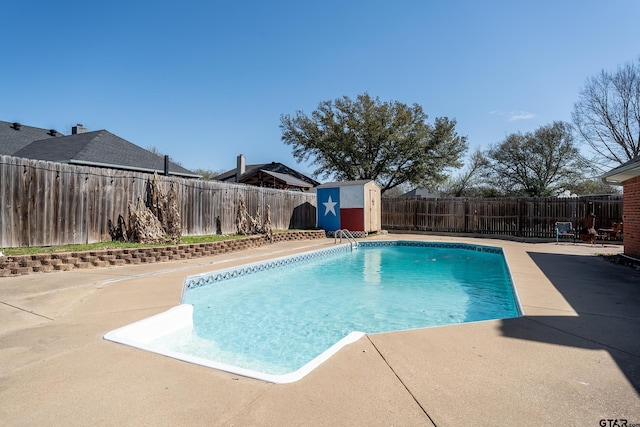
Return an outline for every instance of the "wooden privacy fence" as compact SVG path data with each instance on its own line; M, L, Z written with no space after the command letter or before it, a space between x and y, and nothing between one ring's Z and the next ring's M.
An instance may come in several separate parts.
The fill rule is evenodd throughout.
M596 216L596 228L611 228L612 223L622 221L622 196L586 196L574 198L498 198L492 199L478 198L406 199L382 199L382 228L389 229L480 234L512 236L526 238L555 238L555 223L559 221L571 222L575 228L581 228L584 217L592 211Z
M116 225L120 214L128 222L128 204L136 201L139 196L145 199L153 175L135 172L41 161L0 155L0 247L46 246L97 242L111 240L108 225L110 220ZM177 190L183 235L203 235L236 232L235 220L239 198L243 199L250 215L255 216L258 208L263 219L266 205L270 205L270 216L273 229L314 228L316 223L316 194L288 191L219 182L160 176L159 181L165 192L172 186Z
M128 204L136 202L138 197L145 198L153 176L145 173L73 165L5 156L0 156L0 247L46 246L110 241L109 221L117 224L120 214L128 224ZM590 211L596 214L596 228L610 228L613 222L622 222L622 196L593 196L573 198L506 198L382 199L382 229L390 229L511 236L522 238L554 238L556 221L569 221L577 228L581 228L583 219ZM307 229L316 227L316 193L303 193L212 181L160 176L159 181L165 192L172 186L177 190L183 235L227 234L236 232L235 222L239 199L243 199L250 215L255 216L258 208L263 219L266 205L270 205L271 224L274 229Z

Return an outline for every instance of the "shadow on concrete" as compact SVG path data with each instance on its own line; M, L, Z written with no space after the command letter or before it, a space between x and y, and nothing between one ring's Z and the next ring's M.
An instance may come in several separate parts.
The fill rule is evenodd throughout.
M504 320L501 328L504 336L515 338L595 350L604 350L609 352L636 391L640 391L640 272L632 268L610 263L601 257L568 255L529 252L529 256L579 315L527 316L515 319Z

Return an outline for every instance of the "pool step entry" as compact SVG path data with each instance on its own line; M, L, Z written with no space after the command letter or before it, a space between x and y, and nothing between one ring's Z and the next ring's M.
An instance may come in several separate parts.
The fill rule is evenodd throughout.
M358 243L355 238L352 234L348 229L339 229L334 232L334 245L339 237L341 244L342 242L342 237L346 238L350 244L351 250L357 249L358 247Z

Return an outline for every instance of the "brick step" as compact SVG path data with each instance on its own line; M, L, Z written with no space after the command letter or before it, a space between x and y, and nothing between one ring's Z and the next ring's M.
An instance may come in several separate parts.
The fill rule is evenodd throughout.
M95 267L106 267L110 266L110 265L109 261L96 260L96 261L91 262L92 266Z
M74 264L75 268L82 269L89 269L93 267L93 265L89 262L79 261Z
M32 267L33 272L50 272L54 271L54 266L49 264L40 264L42 265Z

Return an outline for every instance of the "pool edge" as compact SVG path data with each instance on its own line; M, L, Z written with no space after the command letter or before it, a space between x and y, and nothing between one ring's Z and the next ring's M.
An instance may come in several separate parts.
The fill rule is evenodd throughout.
M331 357L345 346L357 341L367 334L359 331L353 331L328 348L319 355L298 369L290 373L280 375L264 373L240 367L189 355L183 353L159 348L149 344L152 340L182 328L193 326L193 306L189 304L181 304L165 311L141 320L110 331L104 335L102 339L125 345L186 362L247 377L278 384L292 383L300 380Z
M367 334L359 331L351 332L300 368L290 373L280 375L264 373L173 351L161 349L147 344L158 337L184 327L193 326L193 306L183 303L166 311L111 331L104 335L104 339L198 365L268 382L280 384L295 382L301 379L348 344L355 342ZM184 296L188 289L205 285L263 270L260 266L266 263L272 264L271 268L305 257L312 253L319 254L327 254L350 249L349 243L336 245L331 248L274 258L267 261L260 261L188 276L184 278L181 301L184 301ZM432 246L486 251L500 254L504 260L518 314L513 318L525 316L504 248L498 246L469 243L425 242L397 239L399 240L370 240L363 242L363 246L383 245ZM171 325L171 330L164 330L162 334L151 334L152 337L139 335L135 332L142 326L154 325L154 330L159 329L155 323L159 325ZM437 325L439 326L455 326L475 321L449 325ZM476 322L492 321L504 319L485 319ZM190 307L190 312L186 307Z

